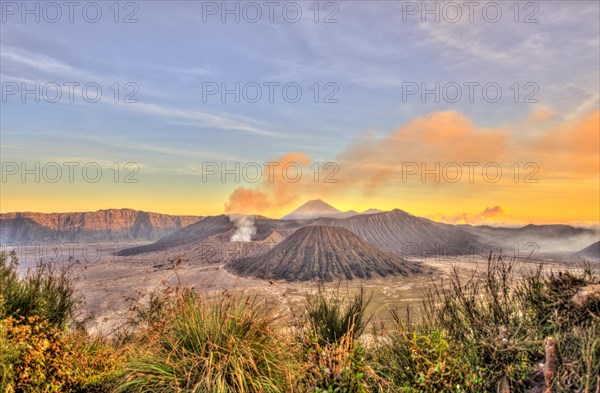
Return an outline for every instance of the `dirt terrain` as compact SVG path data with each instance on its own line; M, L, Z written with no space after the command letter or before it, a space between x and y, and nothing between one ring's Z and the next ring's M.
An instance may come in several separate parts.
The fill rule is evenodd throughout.
M21 259L20 271L24 273L41 257L56 263L67 263L70 255L78 261L74 266L74 274L78 277L77 288L84 301L82 305L82 316L90 316L88 326L91 332L112 333L131 316L130 306L136 302L143 301L153 292L177 285L188 285L210 296L221 291L243 290L247 295L257 295L278 303L283 311L298 314L302 312L302 304L307 293L316 289L316 282L290 282L283 280L266 280L237 276L225 270L224 263L207 264L179 257L177 253L150 253L138 256L118 256L113 254L119 247L114 243L94 243L94 254L89 245L63 246L62 255L41 254L33 248L21 248L16 250ZM435 269L434 276L420 275L406 277L392 276L367 280L334 281L325 285L332 289L339 285L342 290L355 291L361 286L373 293L373 301L368 312L376 312L379 318L385 319L387 309L397 308L403 311L409 305L414 308L419 306L423 290L434 280L447 276L455 266L465 278L476 268L485 268L487 257L483 255L421 258L417 260ZM541 259L520 257L518 261L522 269L534 269L542 262L545 269L551 270L566 264L560 260L547 258ZM568 265L576 269L579 265L572 260ZM600 272L600 264L596 263L593 267Z

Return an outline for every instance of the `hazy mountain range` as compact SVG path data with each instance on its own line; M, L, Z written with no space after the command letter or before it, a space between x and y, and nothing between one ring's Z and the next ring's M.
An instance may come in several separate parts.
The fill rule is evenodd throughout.
M2 243L45 241L92 241L145 240L153 243L118 251L120 256L185 255L187 260L203 264L225 264L229 270L241 275L252 275L263 278L294 280L363 278L393 274L423 274L422 268L407 260L415 257L484 254L490 251L509 250L535 241L538 253L558 251L574 258L599 259L598 233L594 230L563 225L532 225L516 228L446 224L419 217L398 209L383 211L373 209L360 213L353 211L343 212L321 200L312 200L280 219L274 219L262 216L217 215L204 217L192 216L175 216L124 209L114 209L85 213L9 213L0 215L0 233Z
M20 242L65 241L75 242L90 241L147 240L155 240L172 233L197 221L203 217L196 216L177 216L127 209L109 209L92 212L56 213L41 213L25 212L0 214L0 241L2 244Z
M430 255L444 254L449 255L461 255L470 253L485 246L485 240L477 236L452 225L434 222L424 218L420 218L397 209L387 212L357 215L347 218L324 218L276 220L260 216L253 216L254 234L250 240L278 243L302 227L311 226L324 226L341 227L385 251L391 252L399 256ZM235 224L227 215L207 217L151 244L121 251L121 255L135 255L144 253L180 249L178 248L196 249L209 242L228 242L237 231Z
M470 233L475 234L485 239L489 242L493 242L505 248L517 245L524 246L529 243L534 244L542 250L567 251L572 251L580 249L598 240L598 232L594 230L587 228L574 227L569 225L552 224L548 225L536 225L530 224L525 226L516 228L496 227L485 225L476 226L468 225L459 225L462 229Z

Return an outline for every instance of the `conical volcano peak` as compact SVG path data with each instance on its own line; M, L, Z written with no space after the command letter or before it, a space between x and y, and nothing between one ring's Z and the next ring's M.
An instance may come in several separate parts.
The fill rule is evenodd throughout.
M325 217L334 217L340 215L342 212L329 204L320 199L315 199L307 202L290 213L282 218L283 220L300 219L305 219Z

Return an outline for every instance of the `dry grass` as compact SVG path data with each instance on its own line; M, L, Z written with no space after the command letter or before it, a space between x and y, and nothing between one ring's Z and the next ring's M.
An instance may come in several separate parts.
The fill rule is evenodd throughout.
M550 387L552 392L597 392L600 368L600 296L598 278L589 269L545 273L540 269L528 272L519 271L513 261L490 257L486 269L466 277L457 270L447 279L435 282L424 295L425 300L417 318L401 318L399 312L392 312L387 326L374 330L374 338L367 346L360 338L372 317L366 313L372 296L363 291L326 290L322 287L306 298L304 315L296 319L282 318L279 307L241 293L223 292L210 298L182 285L156 294L145 305L137 307L137 314L123 335L110 339L87 336L76 317L78 300L74 292L71 272L42 265L23 278L16 275L16 256L0 253L0 391L12 392L355 392L470 392L495 391L501 386L515 392ZM538 364L545 362L544 343L551 336L559 354L554 369L544 375Z

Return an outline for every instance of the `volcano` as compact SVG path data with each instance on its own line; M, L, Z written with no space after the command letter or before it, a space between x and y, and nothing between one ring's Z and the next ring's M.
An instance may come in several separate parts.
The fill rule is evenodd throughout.
M267 253L233 261L227 265L228 269L239 275L246 276L252 276L265 279L280 279L290 281L306 281L317 280L330 281L338 279L364 279L394 275L406 276L424 273L425 269L418 263L410 262L374 246L345 228L330 226L311 225L300 228Z
M469 233L456 226L432 221L424 218L417 217L398 209L387 212L370 214L363 214L343 219L321 218L312 222L311 225L324 225L339 226L347 229L375 246L398 255L404 256L453 255L463 255L482 248L484 243L477 235Z
M308 219L323 217L336 217L344 213L325 202L319 199L316 200L312 200L305 203L301 206L287 215L281 218L283 220Z
M484 248L483 239L456 226L434 222L396 209L388 212L361 214L346 218L326 217L307 219L271 219L255 215L256 234L252 237L251 241L262 241L267 240L273 243L278 243L304 226L322 226L341 227L348 230L373 247L401 256L460 255ZM205 218L151 244L121 251L120 255L135 255L144 253L198 247L204 242L211 241L228 242L235 231L234 225L225 214ZM318 200L320 206L330 206Z

